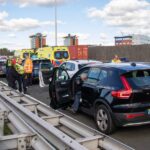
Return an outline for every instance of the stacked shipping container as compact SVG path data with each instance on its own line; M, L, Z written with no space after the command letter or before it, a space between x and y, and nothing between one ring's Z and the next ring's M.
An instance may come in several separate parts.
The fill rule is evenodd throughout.
M82 59L87 60L88 58L88 46L86 45L78 45L74 46L69 46L68 49L69 47L70 58L71 60L75 60Z

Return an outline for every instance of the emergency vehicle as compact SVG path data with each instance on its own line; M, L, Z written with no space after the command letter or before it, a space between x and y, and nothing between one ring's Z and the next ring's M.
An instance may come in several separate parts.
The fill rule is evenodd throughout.
M49 47L39 48L37 51L37 57L41 59L42 58L44 58L49 59L54 66L58 66L63 62L71 59L70 58L68 47L64 46L55 46L53 47Z
M14 54L14 56L18 57L22 59L24 59L26 55L29 55L31 58L33 54L34 56L34 50L32 49L24 49L22 50L16 50Z

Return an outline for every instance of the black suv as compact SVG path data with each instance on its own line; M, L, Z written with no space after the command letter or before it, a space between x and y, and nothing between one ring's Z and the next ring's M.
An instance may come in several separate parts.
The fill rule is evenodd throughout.
M81 89L82 93L82 101L80 105L80 110L94 117L97 125L100 131L107 134L111 133L118 126L128 126L146 124L150 124L150 66L142 64L134 63L125 63L117 64L107 63L105 64L96 64L87 66L78 71L74 76L70 79L66 71L61 68L54 68L53 75L51 81L49 85L49 91L51 102L50 104L52 108L56 109L68 106L72 103L75 93L75 87L76 82L75 81L79 79L82 73L87 73L87 80L83 84Z

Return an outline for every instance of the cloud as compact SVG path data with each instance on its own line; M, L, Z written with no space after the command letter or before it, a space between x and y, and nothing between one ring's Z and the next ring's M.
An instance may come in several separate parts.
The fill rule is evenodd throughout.
M105 39L103 40L108 39L108 35L105 33L101 33L100 35L100 39Z
M88 16L89 17L93 19L98 19L103 21L106 25L119 28L119 30L130 33L139 33L141 34L150 33L150 25L149 27L150 21L150 16L149 18L150 10L150 3L146 0L112 0L107 4L106 4L104 8L101 9L95 8L94 7L87 10L89 11L87 12Z
M16 35L17 34L12 33L8 34L8 37L13 38L17 37L16 36Z
M6 3L6 0L0 0L0 4L3 5L7 4Z
M21 6L19 7L25 7L31 5L45 6L49 7L47 6L54 6L55 4L55 0L12 0L13 2L19 5ZM60 5L65 3L70 0L57 0L57 5Z
M31 29L33 29L44 26L50 26L48 25L54 26L55 22L54 24L54 21L42 21L30 18L20 18L16 19L14 18L9 20L7 19L8 15L8 13L4 11L2 12L0 12L0 31L23 31ZM63 22L59 20L58 23L59 24L64 24Z
M0 20L1 22L4 18L8 17L8 13L6 11L2 11L1 13L0 11Z
M0 48L2 48L6 47L10 49L10 50L19 49L20 48L21 50L24 46L24 44L20 42L16 42L8 41L4 40L6 41L1 41L0 46Z

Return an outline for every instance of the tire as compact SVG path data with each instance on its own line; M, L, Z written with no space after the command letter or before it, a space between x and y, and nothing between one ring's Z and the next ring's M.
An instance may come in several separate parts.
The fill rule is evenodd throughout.
M97 108L96 112L95 117L96 124L98 128L101 132L105 134L109 134L113 132L115 129L115 125L113 121L110 113L108 109L105 105L99 105Z

